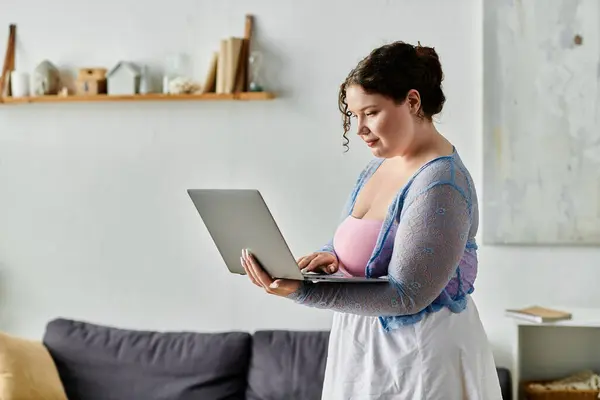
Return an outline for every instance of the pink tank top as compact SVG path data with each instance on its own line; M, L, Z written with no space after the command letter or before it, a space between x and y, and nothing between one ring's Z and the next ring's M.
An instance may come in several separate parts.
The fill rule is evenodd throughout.
M336 231L334 236L333 243L334 249L338 257L340 264L340 270L348 275L364 277L367 263L371 256L377 241L378 236L383 223L382 221L367 219L359 219L349 215L339 226Z

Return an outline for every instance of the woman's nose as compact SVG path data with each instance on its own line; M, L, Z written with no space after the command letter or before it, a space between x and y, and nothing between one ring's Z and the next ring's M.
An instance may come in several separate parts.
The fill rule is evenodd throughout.
M366 126L365 121L363 118L359 117L357 120L357 133L360 137L360 135L365 135L369 133L368 127Z
M357 117L356 120L356 133L359 135L364 135L363 131L365 130L365 121L363 117Z

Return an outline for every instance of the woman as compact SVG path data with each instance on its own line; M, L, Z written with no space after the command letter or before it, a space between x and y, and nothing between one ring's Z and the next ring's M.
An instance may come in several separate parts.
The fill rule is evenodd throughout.
M246 251L242 252L241 262L251 280L271 294L287 297L302 305L335 310L323 391L323 400L348 399L466 399L489 400L501 399L500 387L491 349L471 295L477 272L476 234L478 227L478 202L472 179L453 145L436 130L431 118L442 110L445 99L441 86L443 75L438 56L432 48L396 42L375 49L352 70L340 89L339 105L344 118L344 137L347 141L351 117L356 120L358 136L368 145L375 157L360 174L344 211L344 217L332 240L319 251L297 260L301 269L331 273L340 270L349 275L373 277L388 276L388 283L307 283L290 280L272 280Z

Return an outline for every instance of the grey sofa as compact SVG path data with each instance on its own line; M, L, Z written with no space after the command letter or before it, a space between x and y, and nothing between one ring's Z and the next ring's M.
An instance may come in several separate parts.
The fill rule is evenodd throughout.
M154 332L122 329L60 318L48 322L43 340L55 363L69 400L305 400L320 399L328 342L328 332L314 331L259 331L252 334L244 332L203 333L185 332ZM510 372L503 368L497 369L505 399L510 399Z

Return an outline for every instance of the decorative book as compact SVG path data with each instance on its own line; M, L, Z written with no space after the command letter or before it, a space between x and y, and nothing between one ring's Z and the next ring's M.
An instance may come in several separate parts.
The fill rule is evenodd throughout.
M505 312L507 316L525 320L532 322L539 323L554 322L564 320L568 320L572 318L572 314L564 311L546 308L539 306L532 306L520 309L509 309Z

